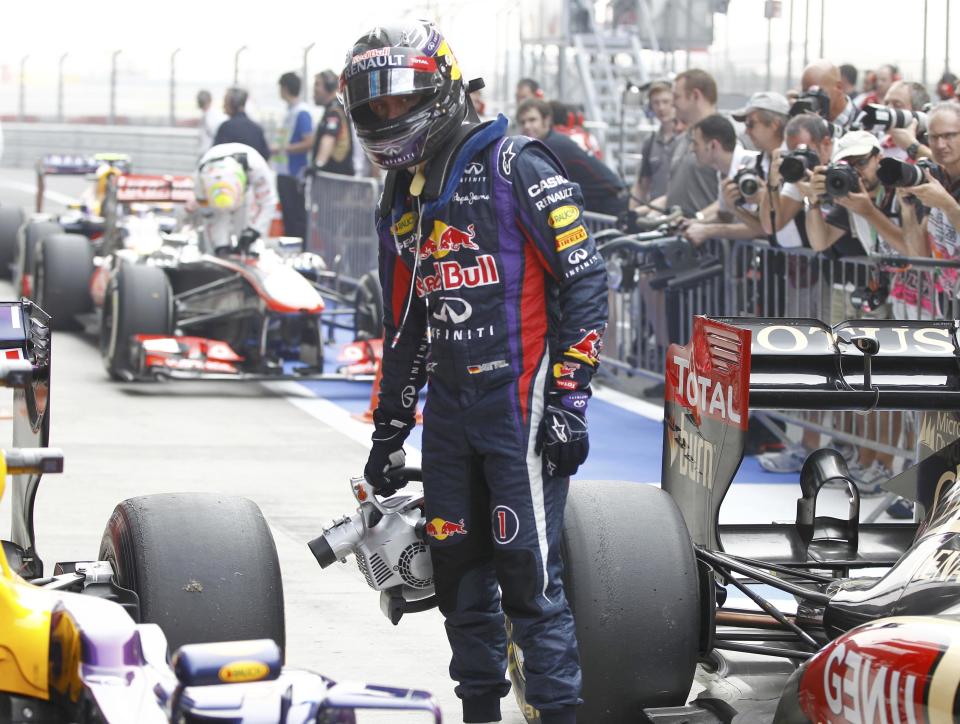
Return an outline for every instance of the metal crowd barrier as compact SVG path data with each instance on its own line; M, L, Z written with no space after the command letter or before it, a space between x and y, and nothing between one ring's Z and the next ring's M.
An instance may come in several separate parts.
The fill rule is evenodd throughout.
M654 377L663 376L667 346L672 343L686 343L692 332L693 318L698 314L721 316L728 313L724 275L728 251L726 241L710 240L697 250L680 236L662 236L654 232L628 237L611 235L600 242L610 281L608 326L604 342L604 368L613 375L643 375Z
M761 242L736 242L732 250L730 270L731 312L736 315L786 317L812 317L832 325L845 320L875 320L960 318L960 262L927 258L883 257L847 257L836 259L805 249L775 249ZM849 442L859 447L860 459L868 464L879 455L914 460L918 433L918 414L909 412L831 413L814 412L792 413L766 413L768 418L799 426L811 434L828 434L834 440ZM891 468L889 457L884 464Z
M306 195L307 205L307 228L306 249L323 257L329 269L337 273L337 279L351 287L366 272L377 269L378 246L374 217L380 193L377 180L321 172L317 172L307 179Z

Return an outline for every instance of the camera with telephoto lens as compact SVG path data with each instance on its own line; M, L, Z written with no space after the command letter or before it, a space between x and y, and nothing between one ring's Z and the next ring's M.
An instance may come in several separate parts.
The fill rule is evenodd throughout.
M917 121L917 136L927 133L928 114L922 112L908 111L892 108L876 104L867 104L857 119L857 125L866 130L873 130L878 127L884 131L899 128L907 128L912 122Z
M789 116L792 117L806 113L810 113L818 115L825 119L829 120L830 103L830 99L826 92L816 86L812 87L800 94L789 110Z
M736 184L741 195L741 201L756 194L760 187L762 181L753 165L748 165L739 169L736 173L733 178L734 183Z
M910 187L920 185L927 182L924 170L929 170L934 177L939 177L939 166L928 159L922 159L915 164L908 163L892 158L884 158L880 163L877 176L882 184L889 187Z
M807 171L811 171L820 164L819 156L815 150L809 148L805 145L801 145L782 156L780 166L780 175L786 182L795 183L803 179Z
M845 161L841 160L828 165L825 172L825 189L827 196L834 198L844 197L853 192L857 192L860 187L860 177L855 168Z

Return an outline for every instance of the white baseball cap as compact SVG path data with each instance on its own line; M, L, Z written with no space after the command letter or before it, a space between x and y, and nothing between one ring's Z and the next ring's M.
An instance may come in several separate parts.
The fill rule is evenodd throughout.
M881 152L882 148L879 140L873 133L863 130L849 131L839 139L834 148L832 159L835 162L850 157L866 156L874 152Z
M750 98L747 104L744 108L735 111L731 114L734 119L738 121L743 121L750 112L757 110L764 110L785 116L789 115L790 104L785 96L780 93L765 91L754 93Z

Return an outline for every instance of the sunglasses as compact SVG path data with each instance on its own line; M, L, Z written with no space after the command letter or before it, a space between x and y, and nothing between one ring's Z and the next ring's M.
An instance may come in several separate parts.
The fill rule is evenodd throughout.
M872 153L869 155L857 158L851 157L844 159L849 165L857 169L864 169L875 155Z

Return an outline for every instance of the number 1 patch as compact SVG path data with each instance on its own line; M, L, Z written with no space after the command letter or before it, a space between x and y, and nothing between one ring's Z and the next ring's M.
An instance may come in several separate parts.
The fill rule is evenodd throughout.
M517 515L514 510L507 506L501 505L494 508L492 513L493 533L494 540L499 544L507 544L513 541L516 537L519 531L519 520Z

